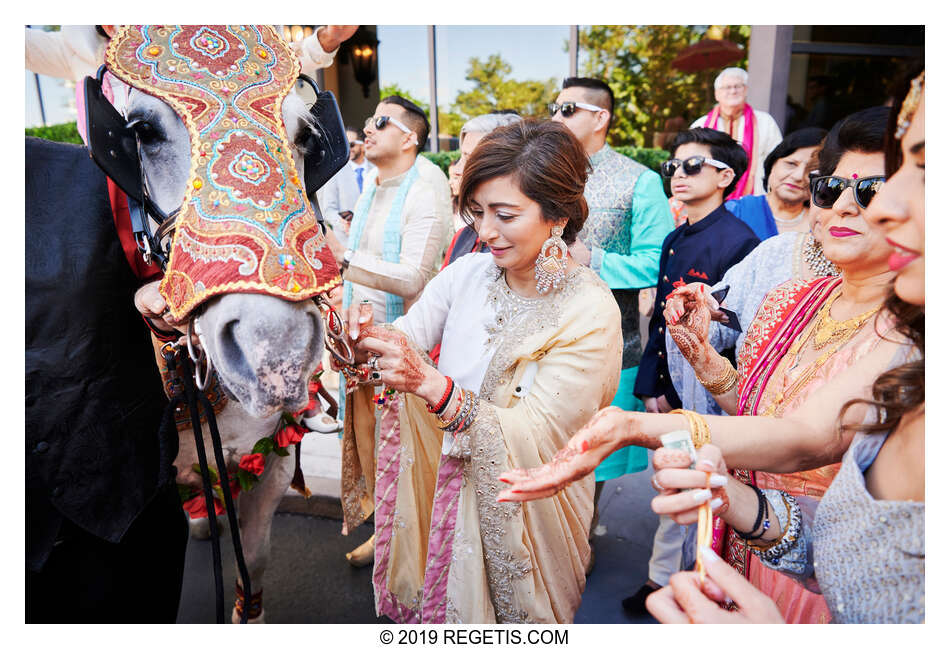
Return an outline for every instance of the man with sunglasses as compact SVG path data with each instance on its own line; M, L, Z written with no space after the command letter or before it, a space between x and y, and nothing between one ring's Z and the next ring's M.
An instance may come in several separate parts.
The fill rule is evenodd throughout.
M364 179L362 192L353 211L346 249L331 242L344 279L343 308L365 300L372 304L374 324L389 323L404 314L421 293L426 283L437 272L450 236L452 216L450 190L446 176L437 166L418 154L423 150L429 135L429 123L424 111L412 102L396 95L382 99L364 125L364 154L375 167ZM369 564L373 560L374 537L346 555L349 563L359 566ZM346 402L341 390L341 405Z
M353 301L369 300L374 306L374 322L391 322L411 305L426 283L436 272L449 235L447 226L451 221L451 200L447 178L437 166L418 155L425 145L429 134L429 122L423 110L403 97L389 96L379 103L373 116L365 121L364 155L376 167L365 177L362 192L351 219L347 250L336 250L344 280L344 307Z
M644 402L648 412L667 412L682 405L671 380L667 360L664 311L667 297L676 287L697 281L712 285L718 282L728 269L743 259L760 242L753 230L724 208L724 197L734 190L748 163L746 153L736 141L722 132L706 128L694 128L678 134L671 144L671 159L663 163L660 171L669 179L673 197L685 204L687 220L667 236L663 242L653 314L649 324L649 336L634 391ZM661 517L654 539L654 547L649 566L649 580L637 593L623 601L624 609L633 614L644 614L646 596L667 584L672 573L680 569L681 551L684 536L682 528L667 517Z
M349 161L326 185L317 192L319 205L325 220L344 249L347 247L350 224L354 210L369 172L374 166L365 156L362 130L352 126L346 126L346 134L350 149Z
M590 213L577 238L584 246L576 246L571 252L578 262L588 264L610 287L622 314L623 352L621 376L616 396L612 404L625 410L643 410L643 404L632 394L642 351L638 303L638 290L655 286L662 241L674 226L660 176L641 164L613 150L606 140L614 109L614 97L611 88L601 79L570 77L564 80L556 102L549 106L552 119L565 125L583 145L590 159L592 171L588 177L584 192ZM631 446L619 450L608 458L596 469L595 512L590 529L595 529L599 518L596 506L604 482L647 467L646 449Z

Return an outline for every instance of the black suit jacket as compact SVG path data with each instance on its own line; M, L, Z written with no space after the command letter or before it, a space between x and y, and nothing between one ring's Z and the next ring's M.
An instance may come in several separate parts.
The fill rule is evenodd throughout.
M25 398L26 419L26 526L27 568L40 570L53 545L64 517L96 536L116 543L160 488L175 476L173 461L178 449L174 425L164 439L159 438L160 419L166 403L147 330L132 301L138 283L124 256L114 224L105 177L83 147L26 138L25 274L26 302Z

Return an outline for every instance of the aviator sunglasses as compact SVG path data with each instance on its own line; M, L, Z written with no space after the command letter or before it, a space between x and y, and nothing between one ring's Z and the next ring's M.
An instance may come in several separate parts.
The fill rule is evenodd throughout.
M691 176L698 174L701 170L703 165L707 164L720 169L724 169L731 168L727 164L717 160L698 155L690 157L685 160L671 159L663 162L660 167L662 175L668 178L672 178L676 171L682 166L683 170L686 175Z
M594 112L599 112L605 109L594 105L580 102L565 102L561 104L553 103L548 104L549 113L553 117L560 111L563 117L569 117L573 115L578 108Z
M885 176L874 176L848 179L836 176L819 176L810 179L810 186L812 202L817 207L827 209L832 207L847 188L853 188L856 203L863 209L867 209L875 194L881 189L885 180Z

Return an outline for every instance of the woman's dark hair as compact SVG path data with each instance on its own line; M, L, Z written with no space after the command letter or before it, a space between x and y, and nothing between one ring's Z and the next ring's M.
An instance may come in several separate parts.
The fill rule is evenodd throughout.
M675 156L676 149L684 144L695 143L709 146L712 158L727 164L733 169L735 175L733 181L723 192L723 196L730 195L745 172L748 166L748 157L742 146L727 134L714 129L698 127L679 132L670 143L669 150L671 157Z
M768 179L774 164L779 159L794 154L798 149L819 146L828 132L824 129L816 127L807 127L795 131L789 134L769 153L764 162L763 188L768 192Z
M877 416L870 424L842 425L841 430L871 433L888 432L894 430L903 416L925 403L925 320L923 307L909 304L897 297L892 284L884 308L896 317L896 330L908 337L920 353L921 358L886 371L873 382L871 399L854 399L844 405L839 416L840 423L849 407L858 404L868 404L876 410ZM897 120L902 104L910 89L911 81L923 71L923 63L918 63L910 66L903 82L899 84L886 126L885 165L887 176L893 174L901 164L900 141L894 136Z
M879 106L862 110L849 115L835 123L829 132L819 155L819 171L821 176L832 175L844 153L851 151L865 153L883 153L888 119L888 107Z
M460 215L470 227L475 220L471 213L474 192L483 183L494 178L510 176L524 195L540 205L543 220L554 223L567 217L562 238L568 246L574 242L588 215L588 206L583 194L587 178L591 170L588 156L580 143L564 125L557 122L528 119L495 129L482 138L465 164L458 193Z
M885 176L890 177L901 166L902 158L901 141L895 137L897 122L904 100L909 92L911 83L924 69L924 64L922 60L915 60L909 64L904 75L895 86L891 97L895 98L891 108L887 123L885 139Z

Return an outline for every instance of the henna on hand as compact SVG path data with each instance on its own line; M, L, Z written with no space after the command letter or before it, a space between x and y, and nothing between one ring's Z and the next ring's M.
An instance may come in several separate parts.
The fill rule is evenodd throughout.
M388 343L396 348L392 354L381 354L381 363L385 358L387 376L383 382L402 392L416 393L425 379L425 361L411 348L405 335L392 328L373 325L363 329L360 333L358 339L358 345L367 338L373 338Z

